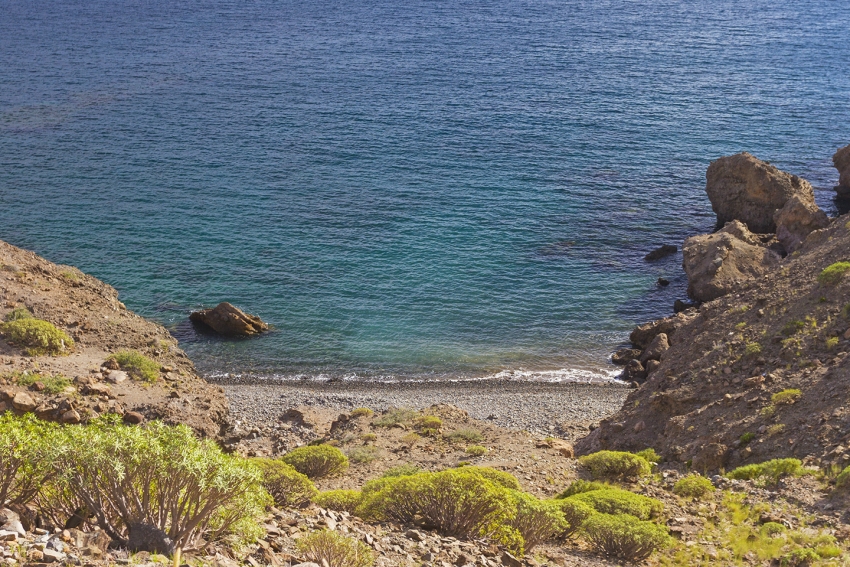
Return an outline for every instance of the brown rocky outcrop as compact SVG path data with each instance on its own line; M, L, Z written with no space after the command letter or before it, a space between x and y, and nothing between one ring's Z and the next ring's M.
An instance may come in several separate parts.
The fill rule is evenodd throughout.
M835 189L842 196L850 196L850 144L836 151L832 158L834 166L839 171L839 182Z
M791 253L797 250L806 236L815 230L824 229L829 223L829 218L815 203L802 200L797 195L787 201L785 206L774 214L774 218L777 228L776 234L779 241L787 253Z
M715 234L695 236L687 239L683 247L683 267L689 279L688 295L699 301L710 301L739 289L757 277L761 277L777 265L780 259L776 253L765 247L752 244L752 237L741 223L734 221ZM742 240L737 234L742 234L746 240Z
M646 349L659 333L665 333L669 342L678 328L692 318L692 316L684 313L680 313L676 315L642 324L638 326L630 333L629 340L637 349Z
M654 338L650 344L640 356L640 362L645 365L651 360L660 361L662 356L670 347L666 333L660 333L654 337Z
M814 203L813 187L805 180L781 170L745 152L720 158L711 163L706 172L706 190L719 225L735 220L743 222L754 233L774 233L776 228L773 216L775 211L782 208L791 197L797 196L805 203Z
M192 322L203 324L220 334L230 336L249 336L268 331L269 327L259 317L245 313L228 302L223 302L214 308L192 312L189 317Z

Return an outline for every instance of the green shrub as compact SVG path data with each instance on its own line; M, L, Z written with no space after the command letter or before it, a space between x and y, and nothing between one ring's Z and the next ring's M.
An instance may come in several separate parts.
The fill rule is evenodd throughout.
M595 481L588 481L579 479L573 482L562 492L555 498L562 499L567 498L573 495L591 491L612 488L612 486L606 483Z
M137 523L146 523L164 531L179 549L190 547L202 540L213 541L230 533L249 541L263 534L257 522L272 499L261 486L262 472L248 460L224 454L213 441L197 439L191 430L184 425L170 426L154 421L142 427L122 425L117 415L95 420L85 427L64 426L54 465L59 474L54 495L74 498L63 506L66 510L82 499L103 531L114 540L127 541L127 526Z
M760 531L761 533L770 537L774 537L783 533L788 529L785 526L779 523L775 522L767 522L761 526Z
M262 473L262 484L273 498L276 505L280 507L298 507L308 504L318 491L307 476L297 471L291 466L280 460L261 458L256 458L251 461L258 466Z
M565 528L564 515L556 501L542 501L528 494L514 491L513 495L516 512L505 524L518 532L522 538L523 546L515 546L514 550L521 556L528 553L537 545L550 539L556 535L563 532Z
M715 491L715 487L710 480L698 474L694 474L682 478L676 482L673 488L673 493L683 498L701 499Z
M836 478L836 487L840 489L846 488L850 488L850 465L842 470Z
M750 432L744 432L739 439L741 446L744 446L749 443L755 438L755 434Z
M640 520L629 515L594 514L586 520L583 529L589 543L598 551L609 557L624 561L637 563L646 559L655 551L671 546L672 541L665 527L651 522Z
M34 318L30 312L27 308L23 307L18 307L7 313L4 319L6 322L19 321L17 320L29 319Z
M349 450L347 454L349 461L356 463L369 463L381 458L381 452L377 447L371 446L358 446L360 447L355 447Z
M323 508L338 511L345 511L353 514L362 501L362 493L358 490L344 490L332 490L319 492L313 499L314 503Z
M788 336L794 335L805 327L805 322L798 320L789 320L784 326L781 332L783 335Z
M480 431L472 428L460 428L445 436L446 439L456 442L463 441L470 443L478 443L483 442L484 438Z
M638 452L634 454L638 456L643 458L652 464L656 464L661 462L661 456L652 448L648 448Z
M416 419L416 426L421 429L440 429L442 426L442 421L439 417L430 415L426 415Z
M0 325L0 330L7 335L7 340L23 347L26 354L30 356L55 355L66 355L74 348L74 341L63 331L47 321L31 318L24 318L7 322Z
M574 500L586 503L598 512L615 515L620 514L627 514L643 520L647 520L658 517L663 511L663 503L659 500L618 488L609 488L602 490L598 490L582 493L569 497Z
M836 545L830 544L822 545L815 548L815 551L820 558L824 559L833 558L837 558L841 556L843 552L841 548Z
M774 405L789 405L794 403L801 397L802 393L800 389L786 389L771 396L771 400Z
M391 468L384 472L382 476L384 478L388 478L413 475L422 472L421 468L412 464L402 464Z
M411 409L403 408L391 408L383 413L381 417L374 421L373 425L380 427L391 427L409 422L418 416L418 412Z
M776 459L761 463L739 467L726 474L727 478L742 480L752 480L760 477L770 484L775 484L781 477L789 475L798 476L804 473L801 461L793 458L787 458L783 459Z
M353 418L364 417L368 417L372 416L374 412L371 409L363 407L353 409L350 415Z
M750 356L755 356L760 355L762 351L760 343L755 342L751 342L746 344L745 349L745 355Z
M608 451L601 451L579 458L579 463L589 471L594 479L605 478L635 478L651 474L651 464L644 458L628 452Z
M457 537L474 537L495 534L515 515L515 505L510 491L475 473L462 468L380 480L384 483L373 496L364 499L366 517L393 521L403 524L417 523L429 529L437 530L443 535ZM363 506L357 508L360 515Z
M349 465L348 458L338 449L325 444L313 446L306 446L295 449L284 455L281 460L290 465L296 470L312 479L341 474L347 470Z
M44 391L49 394L58 394L63 392L71 385L71 381L60 374L50 375L43 375L36 372L24 372L22 373L14 373L11 377L18 385L28 387L38 382L44 386Z
M131 377L148 382L155 382L159 378L160 364L136 351L128 350L123 350L110 355L107 360L115 360L123 371L128 373Z
M471 445L466 448L465 452L471 456L477 457L486 454L487 450L485 447L478 445Z
M364 442L373 442L377 440L377 435L373 433L365 433L360 436L360 439Z
M807 567L820 560L819 556L814 550L806 548L799 548L782 557L779 563L781 567Z
M365 544L332 531L325 530L312 533L297 541L296 547L306 560L320 565L324 564L334 567L372 567L376 559L375 553Z
M850 268L850 262L837 262L825 268L819 275L817 279L820 284L827 285L835 285L842 279L844 275Z
M588 518L596 513L592 507L585 503L571 498L553 500L564 515L564 524L559 536L564 539L568 538L580 530Z
M510 473L489 467L475 466L464 466L463 471L475 474L505 488L517 491L521 490L520 484L517 478Z
M828 338L825 343L827 349L833 349L838 346L839 342L839 338L837 336L833 337Z
M20 506L28 504L34 499L43 484L56 474L51 464L55 448L57 426L38 420L31 413L18 418L10 412L0 415L0 508L8 506Z

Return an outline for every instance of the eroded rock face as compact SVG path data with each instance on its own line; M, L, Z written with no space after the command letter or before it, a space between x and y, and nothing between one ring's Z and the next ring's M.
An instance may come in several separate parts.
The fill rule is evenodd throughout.
M196 323L204 324L220 334L230 336L251 336L267 331L269 327L259 317L245 313L228 302L223 302L214 308L194 312L190 314L190 320Z
M814 203L809 203L794 195L783 207L775 213L774 218L777 227L776 236L788 254L797 250L808 235L815 230L823 229L829 225L829 217Z
M782 208L790 198L797 196L805 203L814 204L814 195L812 186L805 180L781 170L745 152L736 155L723 157L710 163L706 175L706 190L719 224L724 224L734 220L742 221L754 233L773 233L777 229L773 217L775 211Z
M839 171L839 181L838 185L835 189L841 196L850 196L850 144L836 151L832 158L834 166Z
M726 227L715 234L695 236L687 239L683 247L683 267L689 279L688 295L698 301L710 301L739 289L757 277L760 277L778 265L780 258L776 253L766 247L754 245L742 240L734 234L747 230L738 223Z

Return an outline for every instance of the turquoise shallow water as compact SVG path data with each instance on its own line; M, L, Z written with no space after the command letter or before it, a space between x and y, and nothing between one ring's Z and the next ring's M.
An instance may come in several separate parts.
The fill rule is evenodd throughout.
M713 228L713 216L703 192L705 167L716 156L747 150L813 182L820 205L834 214L832 152L850 141L850 15L832 1L478 1L244 2L4 0L0 6L0 238L85 270L115 285L127 306L170 327L203 372L288 377L430 378L505 375L551 379L601 377L608 369L606 358L636 322L667 314L685 290L679 255L651 265L641 259L652 248ZM198 334L185 322L189 309L229 300L273 323L276 331L257 340L222 341ZM674 283L663 290L654 285L662 274Z

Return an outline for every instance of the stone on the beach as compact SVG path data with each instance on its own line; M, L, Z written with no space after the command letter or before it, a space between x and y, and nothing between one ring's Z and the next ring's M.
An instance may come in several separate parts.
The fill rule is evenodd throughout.
M850 196L850 144L836 151L832 158L834 166L839 171L839 180L838 184L835 188L839 195L845 197Z
M625 367L622 374L623 380L629 382L633 381L636 382L641 382L645 380L647 375L644 367L639 360L631 360Z
M739 291L744 285L761 276L777 266L780 260L778 255L767 247L750 244L735 235L745 229L736 223L731 223L714 234L693 236L687 239L683 247L683 267L689 279L688 295L699 302L711 301L732 291Z
M612 354L612 362L617 365L626 365L630 361L639 358L641 354L641 349L636 349L624 348L619 350Z
M17 392L12 400L13 407L21 411L28 412L34 410L38 404L30 395L25 392Z
M640 362L645 365L649 360L659 360L660 362L662 356L670 347L667 335L664 333L660 333L655 336L650 344L640 356Z
M644 256L645 261L654 261L676 253L678 249L675 245L669 245L665 244L648 253Z
M193 312L188 316L192 322L205 325L220 334L228 336L250 336L268 331L269 327L259 317L245 313L228 302L223 302L214 308Z
M806 203L814 203L813 189L809 182L796 176L783 171L745 152L734 155L722 157L712 162L706 172L706 191L716 214L718 226L734 220L739 220L748 226L750 230L756 233L773 233L776 229L773 214L777 209L781 209L790 198L797 196Z
M784 207L776 212L774 217L777 227L776 234L785 251L790 254L798 249L806 237L813 231L825 228L829 225L829 218L814 202L808 203L795 196L786 203Z

